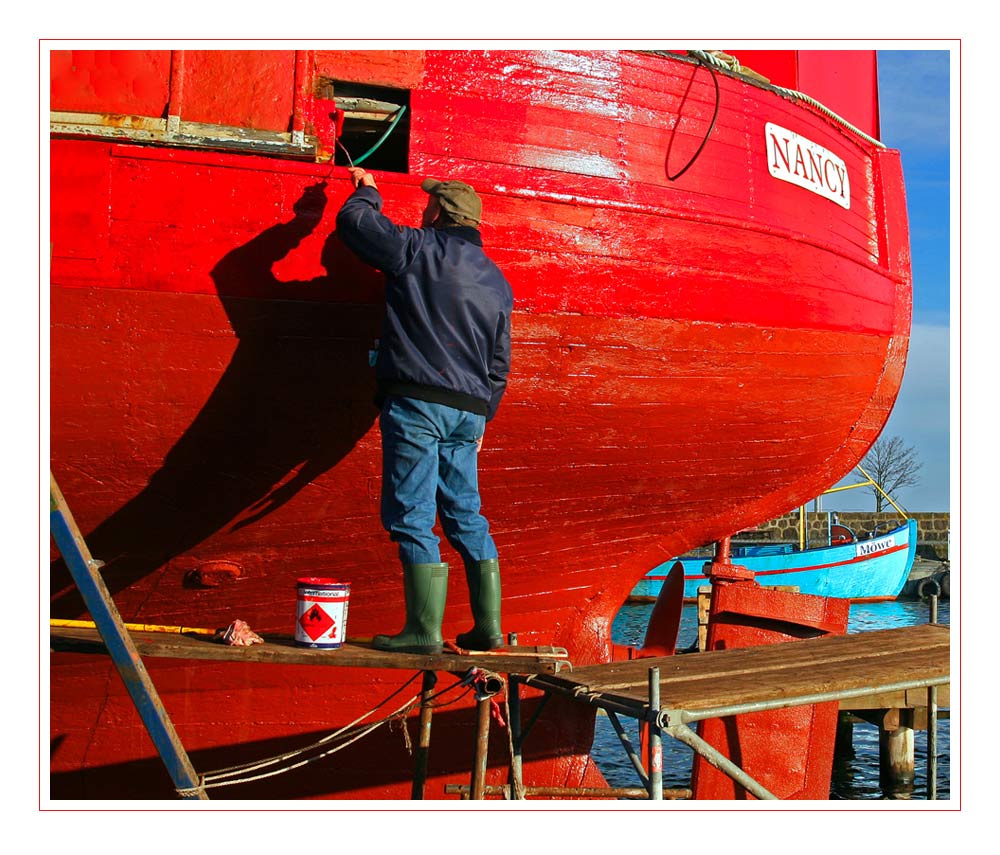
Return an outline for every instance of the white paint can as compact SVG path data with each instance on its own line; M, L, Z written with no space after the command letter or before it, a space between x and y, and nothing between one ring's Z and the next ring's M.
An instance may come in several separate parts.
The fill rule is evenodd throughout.
M350 589L349 583L339 583L331 579L315 577L305 577L297 579L297 616L295 630L295 643L299 646L323 649L335 649L341 647L345 640Z

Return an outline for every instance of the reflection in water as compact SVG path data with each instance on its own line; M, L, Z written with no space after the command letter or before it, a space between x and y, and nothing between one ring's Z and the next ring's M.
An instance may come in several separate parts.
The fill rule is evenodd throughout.
M873 725L862 723L854 725L854 757L835 760L831 785L831 800L926 799L927 731L915 731L915 779L913 783L887 792L879 782L879 746L878 729ZM853 633L920 624L929 621L929 604L917 601L852 604L847 631ZM598 715L592 756L612 787L640 787L638 778L606 716ZM665 788L689 787L693 754L691 749L674 739L666 738L663 742L663 784ZM624 645L641 646L653 604L626 604L616 617L612 631L614 642ZM943 718L938 721L938 799L949 799L950 763L950 738L949 719ZM697 607L687 604L683 610L677 645L678 650L688 647L697 642ZM950 603L945 601L938 605L938 623L950 625ZM639 744L634 722L622 721L630 737Z

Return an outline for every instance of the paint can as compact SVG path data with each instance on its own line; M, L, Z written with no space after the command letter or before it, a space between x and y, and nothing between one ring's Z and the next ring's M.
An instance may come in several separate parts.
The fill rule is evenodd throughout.
M295 630L295 644L299 646L322 649L339 649L345 641L350 588L349 583L339 583L331 579L316 577L305 577L297 579L297 616Z

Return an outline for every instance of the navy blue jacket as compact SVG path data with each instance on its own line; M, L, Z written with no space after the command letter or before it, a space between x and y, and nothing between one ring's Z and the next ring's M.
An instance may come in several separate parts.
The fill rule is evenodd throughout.
M381 213L383 201L376 189L362 185L346 201L337 216L337 234L341 241L366 263L382 271L386 277L386 305L376 365L379 403L391 394L439 403L493 418L506 387L510 364L510 321L513 304L512 291L501 271L484 253L478 229L460 226L441 229L398 226Z

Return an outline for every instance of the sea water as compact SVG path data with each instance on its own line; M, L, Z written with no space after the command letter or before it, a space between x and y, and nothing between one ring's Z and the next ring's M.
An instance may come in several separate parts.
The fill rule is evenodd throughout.
M853 730L854 757L835 759L830 796L831 800L927 799L927 731L915 731L915 779L912 784L883 787L879 779L879 740L877 727L866 723L855 723ZM929 604L916 601L852 604L847 632L852 633L920 624L929 622ZM607 717L598 714L592 757L612 787L640 787L641 783ZM673 738L663 737L663 788L685 788L690 786L693 750ZM626 604L617 615L612 628L612 639L619 644L641 647L653 604ZM938 722L937 799L949 799L950 763L949 719L941 717ZM684 606L677 644L678 651L697 644L697 608L694 604ZM622 723L635 747L639 745L637 721L623 718ZM938 623L950 624L949 602L941 601L938 610Z

